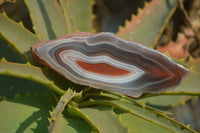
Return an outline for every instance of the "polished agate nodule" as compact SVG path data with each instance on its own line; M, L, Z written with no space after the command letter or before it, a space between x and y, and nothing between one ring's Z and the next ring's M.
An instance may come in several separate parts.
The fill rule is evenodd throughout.
M180 83L182 78L189 73L189 70L180 65L175 63L169 58L163 54L159 52L130 41L123 40L115 36L110 33L101 33L97 34L87 33L71 33L57 39L45 42L41 42L31 47L31 51L33 56L36 60L54 70L66 78L76 83L119 93L134 97L138 97L144 93L152 93L159 92L163 91L167 89L176 87Z

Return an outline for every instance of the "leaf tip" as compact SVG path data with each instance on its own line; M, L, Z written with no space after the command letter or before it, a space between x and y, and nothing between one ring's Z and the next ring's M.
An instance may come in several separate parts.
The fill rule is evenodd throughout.
M0 62L4 62L2 63L8 62L4 56L1 60L0 58Z
M30 62L27 62L26 65L28 66L32 66Z
M190 128L190 124L187 124L186 127L189 128Z

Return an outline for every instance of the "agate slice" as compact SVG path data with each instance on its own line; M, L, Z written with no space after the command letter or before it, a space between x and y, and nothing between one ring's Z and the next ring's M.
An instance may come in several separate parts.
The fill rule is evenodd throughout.
M60 74L64 77L78 84L90 86L98 89L102 89L115 92L133 97L138 97L144 93L155 93L164 91L167 89L173 88L180 84L182 78L188 74L189 70L180 65L175 63L169 58L163 54L155 50L148 48L136 43L129 41L123 40L115 36L110 33L102 33L96 34L81 32L79 33L73 33L65 35L60 38L53 40L39 43L31 47L31 51L34 58L39 62L47 66Z

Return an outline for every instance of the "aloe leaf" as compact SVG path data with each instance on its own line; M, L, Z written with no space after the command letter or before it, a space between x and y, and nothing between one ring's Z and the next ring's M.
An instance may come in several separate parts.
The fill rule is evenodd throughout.
M108 132L123 133L121 132L125 133L128 132L128 128L125 127L121 122L117 116L113 111L112 109L107 107L103 107L99 106L99 107L88 108L84 108L80 109L80 112L87 116L92 122L93 123L97 126L100 132Z
M0 32L1 36L9 42L21 55L26 55L24 56L28 59L27 60L31 58L31 55L29 51L30 51L30 47L39 41L38 37L36 36L26 29L24 27L22 23L17 23L11 20L4 14L0 14Z
M67 23L68 29L68 33L71 33L76 31L74 21L71 15L67 2L64 2L64 0L59 0L60 4L64 14L66 23Z
M53 132L58 133L64 133L62 132L71 133L85 133L89 132L87 133L91 132L92 129L90 125L86 122L84 120L71 118L63 115L59 115L57 119L56 125L55 126Z
M174 12L177 6L177 1L175 0L153 0L148 3L145 4L144 8L138 10L138 11L137 15L133 15L131 20L127 22L126 23L124 27L120 27L119 31L116 35L124 39L129 40L135 41L140 43L146 46L152 46L153 43L156 43L161 34L164 30L164 29L170 18Z
M18 63L26 63L27 61L25 57L18 53L19 52L4 40L0 37L0 59L2 58L6 58L8 61Z
M55 124L56 126L57 119L64 109L67 104L75 95L76 94L72 91L74 90L68 89L65 94L61 97L59 102L58 103L56 107L53 111L52 113L51 120L49 128L49 133L56 131L55 132L57 131L54 130Z
M46 20L47 21L49 21L50 25L50 27L49 28L53 30L51 31L54 31L56 35L56 38L68 33L67 30L68 32L68 26L66 22L65 21L64 14L58 2L54 0L42 0L41 4L38 0L38 2L40 5L40 10L42 10L42 6L44 6L44 10L42 11L43 15L44 18L46 23L47 24ZM47 19L45 19L46 16ZM51 39L53 39L52 37Z
M147 104L149 106L156 108L156 109L165 110L169 109L177 105L178 104L184 104L185 101L191 98L191 96L186 96L181 94L181 96L177 94L175 96L175 94L170 97L171 96L166 96L162 93L160 94L148 94L141 97L135 100L139 101L138 102ZM86 93L82 99L80 100L83 101L90 98L97 100L99 99L104 100L108 100L112 99L114 100L127 99L127 97L123 95L112 92L104 91L99 92L101 93ZM176 100L176 101L173 100L177 99ZM132 100L134 100L133 98ZM176 96L177 95L179 96ZM148 97L145 97L146 96ZM160 100L161 99L163 100Z
M68 106L68 107L70 111L68 112L75 113L75 111L77 115L81 117L90 124L93 128L99 132L103 132L107 133L114 132L118 133L117 132L121 133L121 132L125 133L128 132L128 128L123 125L120 120L118 116L113 112L112 108L100 106L93 107L87 108L79 108L71 106Z
M92 6L94 2L93 0L67 0L66 3L68 6L73 19L74 19L75 26L77 31L92 32Z
M190 133L194 133L195 131L180 123L179 123L172 119L168 117L163 113L162 113L143 104L139 104L139 103L133 100L126 99L122 99L120 100L91 100L84 102L80 103L79 105L82 107L94 105L99 105L110 106L118 108L130 113L138 117L164 128L172 132L177 132Z
M145 109L144 104L143 106L144 108L142 109L141 107L139 108L136 106L117 100L115 100L111 102L120 108L125 110L135 115L154 123L155 124L160 125L160 126L165 128L173 132L183 132L188 133L192 133L196 132L186 126L180 123L179 123L172 119L168 117L165 114L161 113L157 112L159 111L154 111L149 109Z
M64 94L64 91L59 88L58 87L54 85L54 83L47 78L43 73L45 70L31 65L29 64L21 64L6 62L0 62L0 75L4 75L14 77L16 77L32 81L43 85L47 87L52 90L56 91L57 93L61 95Z
M1 107L0 114L0 131L4 133L19 132L48 132L47 127L49 123L48 120L49 115L50 117L49 110L51 110L49 97L48 95L44 96L39 95L31 96L22 96L18 95L13 99L8 100L8 99L0 101L0 109Z
M41 40L50 40L55 38L56 37L55 33L52 29L52 21L51 23L50 18L47 14L47 12L44 5L43 1L39 0L25 0L25 2L30 13L30 16L33 24L33 28L36 33Z
M168 96L162 95L158 96L149 97L142 99L138 99L138 102L144 103L154 108L156 108L162 110L166 110L171 109L176 106L181 104L185 104L186 101L192 98L191 96L182 96L170 95ZM161 101L158 101L159 100Z
M9 76L6 76L0 75L0 99L4 97L10 99L14 98L16 94L20 94L22 96L26 96L27 94L32 95L38 94L43 95L50 94L50 93L49 89L45 86L28 80L17 78Z
M184 94L178 95L177 93L173 95L166 96L166 94L162 94L168 92L163 92L164 93L157 94L148 94L146 98L144 94L144 97L141 97L137 99L136 100L141 103L144 103L149 106L156 108L156 109L165 110L169 109L175 106L181 104L183 104L189 99L193 97L188 94L186 95L188 96L182 95ZM104 91L99 94L97 93L90 93L85 95L83 100L82 101L85 99L91 98L94 99L98 99L100 96L100 99L105 100L107 98L116 100L123 99L127 99L127 97L123 95L117 94L112 92L108 92Z
M122 122L128 127L129 127L131 133L172 133L171 131L167 130L166 129L154 124L154 123L147 121L136 116L129 113L123 113L119 114L119 116Z

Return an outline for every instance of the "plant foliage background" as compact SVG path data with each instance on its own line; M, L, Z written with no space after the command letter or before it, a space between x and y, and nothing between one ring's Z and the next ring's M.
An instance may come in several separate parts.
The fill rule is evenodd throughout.
M127 0L0 0L0 72L0 132L8 133L13 132L70 132L74 133L79 132L132 132L136 133L185 132L191 133L200 130L199 123L199 102L197 97L200 95L200 59L199 61L200 49L199 33L200 23L199 14L200 0L143 0L139 1ZM53 39L68 33L77 32L79 31L92 32L101 32L105 31L110 32L124 39L136 41L144 45L158 50L165 53L177 62L182 64L191 70L190 75L183 80L182 84L175 89L158 94L146 94L139 98L135 99L118 94L75 84L65 79L53 71L36 63L32 58L30 54L30 47L40 41Z

